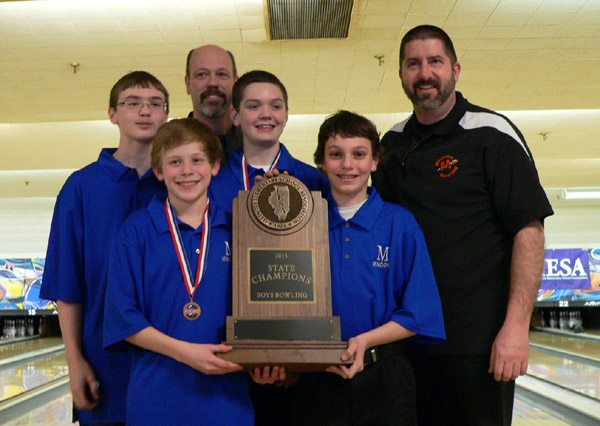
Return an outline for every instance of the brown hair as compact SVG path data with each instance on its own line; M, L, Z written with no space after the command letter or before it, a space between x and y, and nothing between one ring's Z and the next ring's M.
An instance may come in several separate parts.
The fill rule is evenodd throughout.
M137 87L148 88L151 86L163 93L165 97L166 112L169 112L169 93L165 87L156 77L149 73L144 71L134 71L120 78L111 89L109 100L109 108L117 109L118 95L125 90L132 87Z
M241 102L243 98L244 92L247 86L254 83L269 83L279 87L283 95L284 102L287 110L288 109L288 96L286 88L280 80L272 73L262 70L255 70L246 73L243 75L234 83L232 91L232 105L235 110L239 112Z
M315 165L321 170L325 154L325 145L328 139L335 136L350 137L360 137L365 138L371 142L372 153L373 157L381 158L382 149L379 143L379 134L373 122L361 115L345 110L339 110L334 114L327 117L320 127L318 135L318 144L314 156Z
M405 56L405 47L407 43L417 40L437 39L441 41L446 54L450 59L453 66L457 61L457 56L452 41L446 32L440 28L432 25L420 25L408 31L404 36L401 42L400 49L400 68Z
M184 118L182 119L174 119L161 126L153 140L151 156L152 167L162 172L162 157L163 153L170 150L189 143L197 142L201 143L211 165L213 165L221 159L222 151L220 139L211 128L198 120L191 118Z

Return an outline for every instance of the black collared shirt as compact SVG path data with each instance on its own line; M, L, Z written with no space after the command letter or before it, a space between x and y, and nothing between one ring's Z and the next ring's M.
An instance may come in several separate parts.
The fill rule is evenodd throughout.
M505 318L510 284L510 267L513 239L518 231L535 219L542 220L553 213L537 174L532 156L521 133L507 118L497 113L471 104L458 91L456 104L447 117L432 126L420 126L414 114L385 134L381 143L389 153L373 176L373 184L384 200L400 204L412 212L424 231L442 300L448 342L442 345L432 345L429 350L450 353L488 354L494 339Z
M220 139L222 147L222 151L221 166L222 167L228 164L231 158L232 153L238 148L241 148L243 143L243 138L240 130L236 127L232 126L230 130L226 134L222 135L218 135ZM188 118L193 118L193 111L188 114Z

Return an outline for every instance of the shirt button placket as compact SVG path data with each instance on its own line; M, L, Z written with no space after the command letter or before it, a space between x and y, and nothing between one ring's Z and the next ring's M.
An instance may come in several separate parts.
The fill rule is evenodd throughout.
M345 226L345 228L349 230L350 226L350 223L346 222L344 226ZM350 240L351 240L349 236L346 236L344 239L345 242L350 242ZM348 253L346 253L344 257L346 259L350 259L350 254Z

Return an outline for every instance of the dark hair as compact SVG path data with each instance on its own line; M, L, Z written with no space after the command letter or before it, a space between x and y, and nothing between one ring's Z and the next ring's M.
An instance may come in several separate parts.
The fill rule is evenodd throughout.
M234 83L232 91L232 105L235 110L239 112L241 101L242 101L244 92L247 86L254 83L269 83L278 86L282 92L286 108L286 111L288 108L288 96L286 88L276 76L269 72L261 70L255 70L246 73L243 75Z
M372 153L373 157L380 157L382 152L379 142L379 134L373 122L361 115L344 110L339 110L334 114L327 117L320 127L318 135L318 144L314 154L314 162L320 170L324 161L325 151L325 145L329 138L336 136L349 137L359 137L367 139L371 142Z
M210 163L214 164L221 159L222 149L220 139L210 127L196 119L192 118L185 118L181 119L174 119L161 126L153 140L151 155L152 166L162 172L162 154L167 151L189 143L197 142L201 143Z
M198 49L196 48L190 50L187 56L186 63L186 76L190 78L190 64L193 53ZM228 50L225 51L229 54L232 63L233 73L233 74L234 79L237 75L237 68L234 56L232 52Z
M144 71L134 71L120 78L111 89L109 100L109 108L116 109L119 95L123 91L132 87L137 87L148 88L151 86L163 93L165 97L166 109L167 113L169 110L169 95L167 90L165 87L156 77L149 73Z
M405 48L406 44L415 40L437 39L442 42L446 54L450 59L453 66L457 61L457 56L452 41L446 32L440 28L432 25L420 25L408 31L404 36L401 42L400 49L400 68L405 56Z

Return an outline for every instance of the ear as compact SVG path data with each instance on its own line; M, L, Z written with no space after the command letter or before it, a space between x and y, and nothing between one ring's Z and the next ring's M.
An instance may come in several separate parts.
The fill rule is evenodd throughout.
M108 109L108 112L109 118L112 124L118 124L118 121L117 114L115 109L111 107L111 108Z
M158 170L158 168L157 167L153 167L153 172L157 179L162 182L163 180L164 182L164 176L162 172Z
M461 69L461 64L457 61L453 66L453 73L456 84L459 80L459 77Z
M217 175L220 169L220 160L217 161L216 160L212 167L211 174L213 177Z
M235 125L233 126L239 127L240 125L239 117L239 113L232 107L230 112L230 116L233 124Z
M189 95L191 94L190 87L190 77L186 75L184 78L184 81L186 86L187 94Z
M373 157L371 167L371 172L375 172L377 169L379 162L379 157Z

